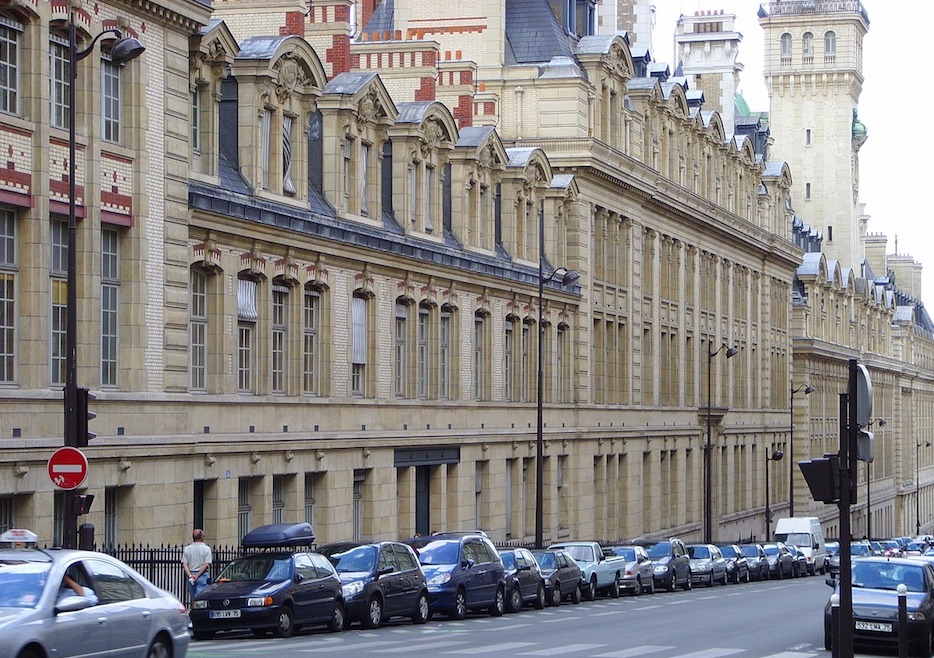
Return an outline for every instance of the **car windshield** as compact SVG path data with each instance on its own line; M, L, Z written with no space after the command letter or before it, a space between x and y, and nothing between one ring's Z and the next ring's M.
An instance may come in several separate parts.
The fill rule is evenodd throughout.
M739 556L736 550L731 546L721 547L721 552L724 558L735 558Z
M6 607L23 608L34 608L38 603L46 583L50 567L50 563L34 563L28 562L15 564L0 564L0 608Z
M658 559L668 557L670 554L670 542L660 542L647 548L647 554L652 559Z
M277 557L265 555L258 555L234 560L217 577L218 582L276 581L285 580L291 578L291 557Z
M636 555L635 550L631 548L626 548L618 547L613 549L613 553L618 556L622 557L627 561L631 562L636 561Z
M758 557L758 552L756 546L743 546L742 549L744 555L748 557Z
M689 546L689 554L692 559L710 559L710 552L708 546Z
M594 552L591 546L566 546L565 549L577 562L594 562Z
M766 555L776 555L780 553L778 546L774 545L765 545L763 548Z
M925 592L925 584L924 567L920 565L893 564L889 562L859 561L852 565L852 583L854 587L887 590L896 590L899 584L905 584L909 592Z
M543 570L552 570L556 568L556 563L555 554L548 552L544 553L533 553L533 555Z
M785 534L776 534L775 540L781 541L787 545L789 544L799 546L811 546L811 535L807 533L789 533Z
M838 554L840 549L839 544L826 544L826 551L829 556L832 556Z
M456 564L458 561L459 549L459 540L434 540L417 549L419 556L419 560L422 565L433 565Z
M362 546L354 547L342 552L333 552L329 554L327 551L323 551L334 566L338 573L364 572L368 573L374 571L378 553L378 549L374 546Z
M863 556L871 554L871 548L865 544L861 544L855 543L851 545L851 555L858 556Z

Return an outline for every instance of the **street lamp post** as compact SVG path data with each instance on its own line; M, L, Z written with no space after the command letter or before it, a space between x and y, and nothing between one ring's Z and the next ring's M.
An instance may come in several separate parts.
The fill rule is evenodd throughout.
M932 444L926 440L922 445L921 441L916 443L916 477L915 481L916 485L916 536L921 534L920 531L921 527L920 512L920 467L919 463L920 459L920 450L922 446L929 448Z
M794 397L796 393L803 390L805 397L817 390L809 384L804 384L790 389L790 433L788 449L789 463L789 516L794 516L795 469L794 452Z
M78 50L75 8L73 4L69 16L69 88L68 92L69 106L69 161L68 166L69 188L69 209L67 243L66 350L64 396L64 446L79 446L77 408L78 391L77 380L77 277L76 158L77 154L76 135L76 105L77 63L91 54L98 40L109 33L118 39L111 49L111 61L117 65L125 63L142 54L144 47L136 38L126 37L116 28L107 29L96 35L85 49ZM77 548L77 514L75 508L75 491L66 491L64 504L62 543L65 548Z
M704 478L705 498L704 521L704 543L712 543L712 490L711 453L712 449L711 428L711 391L712 381L711 374L713 358L727 346L722 344L717 350L712 352L708 350L707 395L706 434L706 441L704 453ZM726 359L731 358L737 354L739 349L735 346L727 348Z
M537 383L536 465L535 535L535 547L539 549L544 548L543 533L544 520L543 499L544 495L543 440L543 369L544 357L542 348L544 335L543 320L543 291L546 280L551 281L560 275L562 285L569 286L575 283L580 277L578 272L562 267L556 268L546 277L544 273L545 236L543 212L539 218L538 300L537 323L538 328Z
M784 456L783 452L779 450L775 450L772 454L766 456L765 477L765 536L764 541L767 542L771 541L770 534L770 528L772 517L772 513L770 507L770 500L769 461L780 461Z

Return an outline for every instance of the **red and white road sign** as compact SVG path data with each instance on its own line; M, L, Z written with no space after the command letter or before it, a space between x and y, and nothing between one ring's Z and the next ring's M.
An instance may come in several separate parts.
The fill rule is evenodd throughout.
M86 480L88 473L88 461L85 455L76 448L67 446L58 449L48 461L48 473L51 481L57 488L65 490L72 490L81 486Z

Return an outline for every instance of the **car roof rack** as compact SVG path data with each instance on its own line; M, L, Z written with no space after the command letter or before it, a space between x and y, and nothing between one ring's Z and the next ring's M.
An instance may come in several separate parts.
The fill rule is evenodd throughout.
M315 535L311 524L306 522L293 524L271 524L258 527L246 534L241 541L241 545L245 548L292 548L300 546L312 547L315 543Z

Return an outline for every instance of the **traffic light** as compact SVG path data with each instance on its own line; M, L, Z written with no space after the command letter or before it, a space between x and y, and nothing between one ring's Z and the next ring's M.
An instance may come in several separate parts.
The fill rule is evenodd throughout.
M840 495L840 464L839 455L826 453L823 458L818 458L799 462L799 467L805 478L814 500L826 503L835 503L839 501Z
M87 447L90 440L96 438L96 433L88 431L88 421L96 417L96 413L89 411L89 401L95 399L94 395L90 393L88 388L80 387L77 390L76 410L77 426L77 448Z

